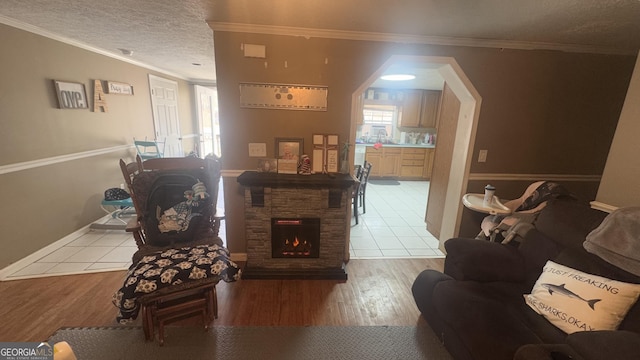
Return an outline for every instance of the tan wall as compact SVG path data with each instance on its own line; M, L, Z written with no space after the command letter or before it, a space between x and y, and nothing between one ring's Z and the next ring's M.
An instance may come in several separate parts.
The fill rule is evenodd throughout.
M352 93L393 54L454 57L483 98L474 150L474 159L479 149L489 149L487 163L472 163L471 173L520 173L601 175L634 64L634 56L595 55L557 52L399 44L382 42L358 41L225 32L214 31L214 37L219 94L224 170L255 169L257 159L248 157L247 142L266 142L268 156L273 156L274 137L304 137L306 153L311 150L310 138L313 133L334 133L339 135L342 144L349 136ZM248 109L239 108L239 82L320 85L328 86L328 111L324 112ZM230 251L245 252L241 191L231 187L225 196L227 234ZM267 59L243 58L241 43L266 45ZM235 180L231 178L224 182L235 188Z
M154 136L148 81L148 73L169 78L165 75L11 27L0 24L0 36L3 48L0 54L0 166L26 162L131 144L133 137L141 138ZM3 233L0 239L0 269L60 239L104 215L99 205L105 189L119 186L123 181L118 165L119 158L133 159L134 150L123 150L86 158L0 174L1 220ZM52 79L84 83L91 108L93 104L93 79L127 82L134 87L135 96L107 95L109 111L104 113L87 110L63 110L59 108ZM183 134L194 133L192 88L187 82L179 80L180 117Z

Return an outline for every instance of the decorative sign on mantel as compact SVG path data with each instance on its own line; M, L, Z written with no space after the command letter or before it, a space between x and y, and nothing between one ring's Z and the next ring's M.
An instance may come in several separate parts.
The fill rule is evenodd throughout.
M84 83L66 82L55 80L54 81L57 96L59 104L59 108L64 109L88 109L88 103Z
M108 94L132 95L133 95L133 89L132 85L125 83L111 81L107 81L107 88Z
M316 173L338 173L338 164L339 160L338 155L338 135L330 134L331 135L313 134L313 144L314 148L312 153L313 157L312 171Z
M327 98L328 88L324 86L291 85L277 84L245 83L240 83L240 106L244 108L253 108L272 109L295 110L327 111Z

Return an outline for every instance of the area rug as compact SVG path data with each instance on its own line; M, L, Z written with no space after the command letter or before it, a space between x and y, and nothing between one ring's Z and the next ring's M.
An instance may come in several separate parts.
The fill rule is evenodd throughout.
M79 360L126 359L262 359L276 360L285 359L349 359L403 359L452 360L452 358L428 326L365 326L263 327L241 327L213 326L206 332L200 327L166 327L164 346L160 347L158 341L145 341L142 327L121 327L69 328L58 329L48 341L50 345L67 340Z

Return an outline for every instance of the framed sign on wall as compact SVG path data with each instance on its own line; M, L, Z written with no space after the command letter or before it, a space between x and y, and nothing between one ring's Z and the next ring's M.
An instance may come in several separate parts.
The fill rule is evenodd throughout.
M86 94L85 85L81 83L60 81L54 80L57 97L60 109L88 109L88 103Z

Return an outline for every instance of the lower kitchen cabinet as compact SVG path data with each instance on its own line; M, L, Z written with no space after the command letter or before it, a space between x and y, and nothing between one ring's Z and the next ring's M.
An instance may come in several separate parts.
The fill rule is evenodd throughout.
M366 161L372 164L370 177L392 177L400 179L413 180L417 180L430 179L433 162L433 157L435 149L431 148L399 147L384 147L377 149L371 147L367 147L365 157Z
M402 151L402 148L387 148L383 147L379 149L376 149L372 147L367 147L365 157L366 161L371 163L372 165L370 176L373 177L396 177L400 176L400 163Z

